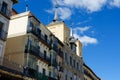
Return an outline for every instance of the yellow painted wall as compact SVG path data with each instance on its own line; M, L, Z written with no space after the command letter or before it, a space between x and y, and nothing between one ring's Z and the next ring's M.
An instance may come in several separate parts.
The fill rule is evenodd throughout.
M52 24L47 26L47 27L59 40L63 42L67 40L68 38L69 40L70 35L70 31L68 27L63 23L65 22L59 22L61 23Z
M8 38L6 45L4 57L9 60L21 65L24 65L24 55L25 41L25 36L18 36L20 37L16 37Z

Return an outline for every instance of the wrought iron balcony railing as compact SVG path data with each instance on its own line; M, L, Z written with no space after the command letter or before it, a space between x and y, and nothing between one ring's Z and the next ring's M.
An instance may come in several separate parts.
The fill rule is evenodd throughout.
M31 46L26 45L25 49L25 53L29 53L33 55L34 55L47 63L51 64L50 63L50 58L46 55L45 57L44 53L40 52L39 47L40 46L29 45Z
M47 78L49 77L41 73L36 70L33 69L29 67L25 67L27 68L24 68L24 73L27 77L28 76L35 78L37 80L50 80Z
M39 56L40 51L39 50L39 46L29 45L31 46L26 45L25 48L25 53L30 53L36 56Z
M38 80L50 80L47 78L49 77L39 72L36 72L35 74L35 78Z
M27 31L28 33L32 33L34 35L39 38L40 42L41 40L42 42L43 43L49 47L50 49L51 47L51 41L47 39L45 39L45 37L41 34L40 30L36 30L36 28L32 28L32 29Z

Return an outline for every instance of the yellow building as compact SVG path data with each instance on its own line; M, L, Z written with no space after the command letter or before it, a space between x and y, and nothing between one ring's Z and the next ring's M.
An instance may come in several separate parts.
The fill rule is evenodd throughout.
M101 80L89 67L84 63L83 67L84 69L84 80Z

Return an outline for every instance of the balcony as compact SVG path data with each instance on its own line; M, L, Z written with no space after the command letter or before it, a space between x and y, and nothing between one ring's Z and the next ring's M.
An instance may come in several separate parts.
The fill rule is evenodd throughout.
M29 45L31 46L26 45L25 49L25 53L29 53L35 56L45 62L49 64L50 64L50 58L46 56L44 56L44 53L40 52L39 47L40 46Z
M47 64L51 64L50 58L44 55L44 53L40 52L39 56L41 60L47 63Z
M31 46L26 45L25 48L25 53L30 53L36 56L39 56L40 51L39 50L39 46L29 45Z
M37 80L48 80L48 76L44 75L41 73L29 67L25 67L27 68L24 68L24 73L26 76L35 78Z
M11 10L7 9L3 10L2 8L2 4L0 2L0 14L1 14L7 18L10 18L11 14Z
M33 77L35 78L35 74L37 71L29 67L24 67L24 73L26 76Z
M41 74L43 73L36 72L35 74L35 78L38 80L49 80L48 77L48 76Z
M0 66L4 67L6 69L11 71L12 73L12 71L15 72L23 72L23 66L19 64L7 59L8 58L4 58L0 57Z
M0 30L0 39L3 39L1 40L6 41L7 37L7 32L6 32L2 30Z
M40 29L36 29L34 25L33 27L35 28L31 28L33 29L26 31L29 33L31 33L37 37L38 37L39 40L44 44L51 49L51 41L47 39L45 39L45 37L41 34L41 30Z

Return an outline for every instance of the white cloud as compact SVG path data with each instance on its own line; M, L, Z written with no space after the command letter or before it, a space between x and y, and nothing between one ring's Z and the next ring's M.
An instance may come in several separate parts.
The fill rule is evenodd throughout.
M72 13L70 9L65 7L60 7L58 10L59 16L60 14L60 19L65 20L65 19L69 19L71 17Z
M94 12L100 10L106 2L106 0L88 0L90 1L86 0L58 0L59 5L63 5L67 7L72 7L80 9L78 8L84 8L90 12ZM55 0L53 0L52 1L55 5Z
M77 38L81 41L83 45L87 46L89 44L97 44L98 42L98 40L97 39L93 37L87 36L84 32L88 31L91 27L92 26L87 26L83 27L79 27L73 28L73 32L75 32L73 34L75 38ZM91 32L91 34L92 34L92 33ZM82 34L82 35L81 36L81 34Z
M72 14L71 10L69 8L65 7L59 7L58 10L58 14L60 18L60 19L65 20L70 18ZM48 13L53 14L55 12L55 8L54 8L50 10L44 10Z
M79 32L82 34L85 34L83 33L89 30L91 26L86 26L84 27L77 27L72 30L76 33Z
M120 9L120 0L112 0L110 3L111 6L119 7Z
M99 41L95 38L84 35L85 36L81 36L77 34L74 34L74 37L79 39L85 47L86 46L89 44L97 44L98 42Z

